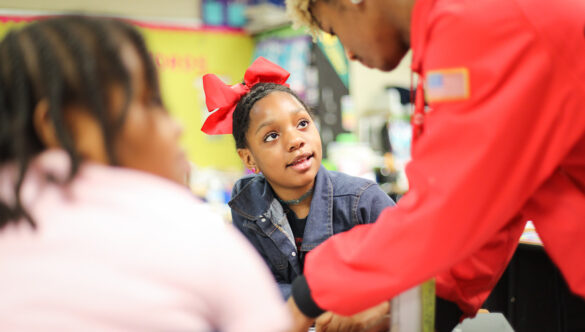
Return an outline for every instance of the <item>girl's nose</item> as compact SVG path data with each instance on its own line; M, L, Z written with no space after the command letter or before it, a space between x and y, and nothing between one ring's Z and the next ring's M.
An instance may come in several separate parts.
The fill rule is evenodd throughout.
M301 148L304 146L304 141L301 136L297 136L290 140L289 145L289 152L291 152Z

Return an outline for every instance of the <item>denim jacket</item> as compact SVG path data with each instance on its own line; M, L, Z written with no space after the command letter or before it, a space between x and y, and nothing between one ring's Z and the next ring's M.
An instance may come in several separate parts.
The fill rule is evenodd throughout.
M271 187L263 175L251 175L239 179L232 190L232 199L229 203L232 213L233 224L244 234L265 260L274 276L285 299L290 295L290 285L296 276L302 274L299 258L291 228L282 205L277 199ZM382 191L377 184L371 181L337 172L328 171L322 165L317 173L313 195L300 251L308 252L333 235L350 229L357 224L374 223L383 209L394 204L387 194Z

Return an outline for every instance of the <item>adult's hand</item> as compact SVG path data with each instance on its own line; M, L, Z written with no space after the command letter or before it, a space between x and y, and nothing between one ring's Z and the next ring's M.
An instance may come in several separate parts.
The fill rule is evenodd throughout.
M287 305L293 319L293 324L292 328L289 332L307 332L309 328L313 323L314 319L306 316L299 310L292 296L290 296L287 302Z
M316 332L380 332L389 330L390 321L389 316L390 306L389 302L384 302L376 306L368 309L352 316L343 316L337 315L331 312L327 312L318 317L315 323Z

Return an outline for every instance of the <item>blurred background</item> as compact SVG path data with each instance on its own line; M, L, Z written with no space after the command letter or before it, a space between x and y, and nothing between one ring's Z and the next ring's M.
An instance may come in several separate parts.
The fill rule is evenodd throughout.
M303 29L293 29L286 14L283 0L104 0L98 1L76 0L47 1L41 0L0 0L0 38L11 28L26 24L39 17L67 13L79 13L128 19L143 32L160 75L163 97L168 109L185 127L183 142L193 167L189 182L194 193L218 208L229 222L228 204L233 183L246 172L236 153L231 135L208 136L199 131L208 113L205 107L201 78L205 73L215 73L230 85L242 81L246 67L258 56L263 56L288 70L291 74L288 82L293 90L299 94L314 111L323 142L326 168L376 180L386 192L396 199L407 190L407 181L403 173L404 165L409 159L410 139L409 111L410 57L406 57L399 69L389 74L366 68L359 63L349 62L341 45L335 37L324 35L315 42Z

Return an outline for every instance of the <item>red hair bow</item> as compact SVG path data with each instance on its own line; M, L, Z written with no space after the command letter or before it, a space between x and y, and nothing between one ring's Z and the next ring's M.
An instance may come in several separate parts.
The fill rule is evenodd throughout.
M258 57L250 66L246 71L244 77L244 83L231 86L225 84L216 76L212 74L207 74L203 76L203 86L205 94L207 110L211 113L205 121L201 129L205 133L211 135L232 133L232 115L241 97L247 94L254 85L258 83L274 83L289 86L285 83L290 75L286 70L262 57Z

